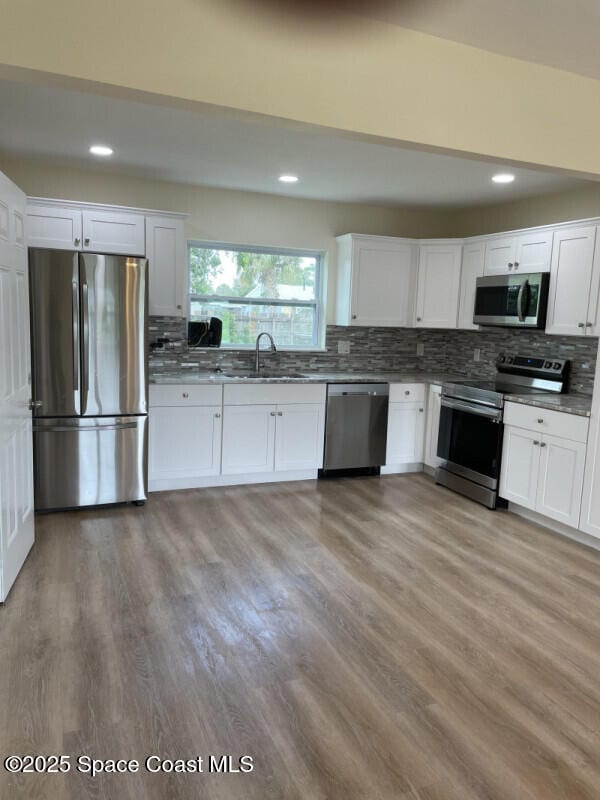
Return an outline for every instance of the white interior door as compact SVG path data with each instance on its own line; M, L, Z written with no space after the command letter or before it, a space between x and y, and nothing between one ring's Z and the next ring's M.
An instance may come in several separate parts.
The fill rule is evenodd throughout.
M34 541L32 438L32 419L29 404L31 397L28 272L24 230L25 212L25 195L4 175L0 172L0 602L4 601Z

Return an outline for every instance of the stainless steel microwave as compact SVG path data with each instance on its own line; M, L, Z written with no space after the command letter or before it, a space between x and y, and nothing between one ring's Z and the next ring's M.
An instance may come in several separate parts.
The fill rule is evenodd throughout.
M495 326L526 327L540 329L545 329L549 283L549 273L536 273L489 276L477 278L473 323L483 326Z

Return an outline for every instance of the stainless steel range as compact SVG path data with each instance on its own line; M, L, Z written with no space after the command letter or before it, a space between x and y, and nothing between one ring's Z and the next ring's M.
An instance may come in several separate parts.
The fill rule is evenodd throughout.
M503 411L505 395L559 393L566 390L569 367L569 360L500 354L496 362L497 375L493 381L469 381L443 384L437 454L443 461L436 473L436 482L492 508L505 503L498 497L503 431Z

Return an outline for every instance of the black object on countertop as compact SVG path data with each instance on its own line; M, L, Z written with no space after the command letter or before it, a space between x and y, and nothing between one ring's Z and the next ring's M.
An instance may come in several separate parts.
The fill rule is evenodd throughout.
M222 320L216 317L211 317L209 321L192 321L188 322L188 345L191 347L220 347L222 335Z

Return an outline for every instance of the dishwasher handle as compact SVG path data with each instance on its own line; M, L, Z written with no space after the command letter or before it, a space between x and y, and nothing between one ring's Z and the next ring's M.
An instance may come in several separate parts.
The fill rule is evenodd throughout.
M376 383L366 384L328 384L327 391L328 396L340 396L344 397L355 396L368 396L372 397L381 396L389 397L389 384L385 383Z

